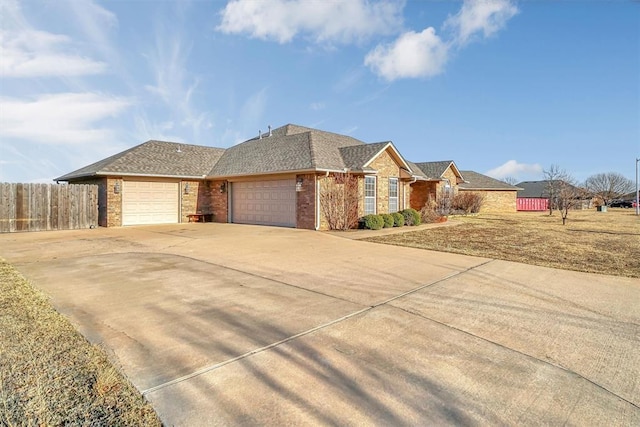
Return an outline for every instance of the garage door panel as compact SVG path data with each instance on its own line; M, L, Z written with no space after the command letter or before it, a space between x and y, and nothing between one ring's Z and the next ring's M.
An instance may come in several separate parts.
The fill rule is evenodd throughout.
M296 204L295 179L271 180L244 182L232 183L232 222L237 223L284 226L295 227L296 223L296 215L295 208Z
M123 225L131 225L152 224L179 223L179 183L175 182L133 181L124 181L123 186L122 217Z

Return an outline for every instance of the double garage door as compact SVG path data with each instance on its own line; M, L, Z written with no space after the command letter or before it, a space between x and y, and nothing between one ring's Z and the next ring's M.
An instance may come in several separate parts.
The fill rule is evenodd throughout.
M136 181L123 181L122 192L122 225L162 224L179 222L179 182Z
M246 224L270 225L290 227L296 227L296 186L295 179L286 179L284 180L269 180L242 182L233 182L231 186L231 210L232 222Z

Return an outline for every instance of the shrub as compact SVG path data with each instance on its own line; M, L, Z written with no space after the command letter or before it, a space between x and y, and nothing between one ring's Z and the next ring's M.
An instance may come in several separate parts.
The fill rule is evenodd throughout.
M452 203L452 208L457 211L462 211L464 214L477 213L480 211L484 199L483 195L477 193L467 192L461 192L454 196Z
M382 217L384 222L384 228L389 228L394 226L394 221L395 223L393 216L389 214L381 214Z
M402 211L401 212L404 218L405 224L411 226L419 225L421 223L421 219L420 215L415 209L409 208Z
M362 220L364 228L374 230L378 230L382 228L384 224L384 221L381 215L370 214L363 217Z
M400 227L404 226L404 217L400 212L396 212L392 214L391 214L394 220L394 227Z

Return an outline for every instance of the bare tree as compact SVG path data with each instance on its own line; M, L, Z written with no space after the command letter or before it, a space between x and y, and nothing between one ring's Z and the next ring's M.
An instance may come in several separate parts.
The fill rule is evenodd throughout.
M519 180L512 176L509 176L504 178L503 177L502 181L508 184L512 185L516 185L519 181Z
M600 197L605 205L607 205L614 199L623 195L634 191L635 186L633 182L619 173L613 172L594 174L586 179L585 186L594 196Z
M544 177L546 182L545 187L545 194L549 200L548 209L549 207L549 215L553 215L553 209L557 207L556 197L559 190L559 184L567 175L566 171L555 164L552 164L549 169L543 170Z
M357 223L358 219L358 181L356 176L345 173L337 173L326 178L324 191L320 195L320 202L321 208L330 229L335 230L347 230L354 227Z
M585 196L585 191L577 186L577 181L570 175L565 172L556 183L555 188L555 198L556 208L560 211L562 219L562 224L566 226L566 221L568 216L569 210L575 208L577 205L582 203L582 200Z

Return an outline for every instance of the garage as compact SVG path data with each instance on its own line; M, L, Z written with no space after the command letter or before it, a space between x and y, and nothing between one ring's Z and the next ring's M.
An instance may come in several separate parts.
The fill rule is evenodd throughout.
M296 188L295 179L285 179L281 180L269 180L238 182L233 182L231 186L231 201L232 210L231 214L233 223L267 225L291 227L296 227Z
M129 225L158 224L175 223L179 223L179 182L145 181L123 181L122 198L122 225Z

